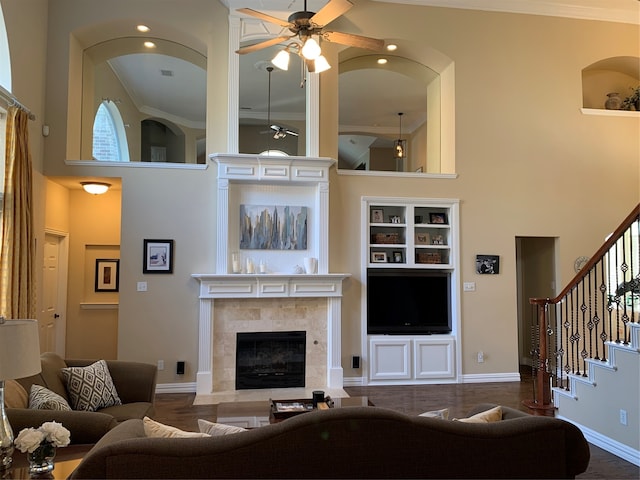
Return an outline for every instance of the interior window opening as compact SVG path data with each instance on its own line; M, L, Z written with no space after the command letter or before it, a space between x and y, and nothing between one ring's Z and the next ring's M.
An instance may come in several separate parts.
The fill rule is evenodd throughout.
M115 103L110 100L105 100L99 106L94 120L93 129L93 142L92 155L94 159L100 161L129 162L129 152L125 130L125 126L119 111Z

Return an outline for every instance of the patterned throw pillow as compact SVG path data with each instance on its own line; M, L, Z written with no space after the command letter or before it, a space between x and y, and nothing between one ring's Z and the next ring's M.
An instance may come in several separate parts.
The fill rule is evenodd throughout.
M52 391L42 386L35 384L31 386L29 397L29 403L28 408L33 409L58 410L63 410L70 411L71 409L68 403L63 397Z
M68 367L61 370L64 378L72 409L76 410L95 411L99 409L122 404L114 385L105 360L100 360L86 367Z
M449 417L449 409L447 408L446 408L438 410L425 412L418 415L425 417L442 419L447 420Z
M247 429L241 427L211 422L202 419L198 419L199 432L205 433L211 436L221 436L225 435L238 433L247 431Z

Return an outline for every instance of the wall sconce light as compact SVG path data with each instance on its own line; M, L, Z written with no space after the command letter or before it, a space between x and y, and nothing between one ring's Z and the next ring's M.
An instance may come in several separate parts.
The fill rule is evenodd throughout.
M81 182L82 187L86 192L94 195L98 195L103 194L107 192L111 186L111 184L103 182Z
M407 154L407 147L406 140L402 140L402 118L403 112L398 112L400 128L399 126L399 136L398 140L394 141L394 157L399 159L406 158Z

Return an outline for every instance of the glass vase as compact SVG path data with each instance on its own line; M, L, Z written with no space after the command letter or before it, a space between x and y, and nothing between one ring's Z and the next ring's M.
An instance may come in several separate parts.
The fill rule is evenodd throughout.
M41 475L53 471L54 467L54 459L56 452L56 448L52 443L46 442L42 444L32 452L27 454L29 465L29 475Z

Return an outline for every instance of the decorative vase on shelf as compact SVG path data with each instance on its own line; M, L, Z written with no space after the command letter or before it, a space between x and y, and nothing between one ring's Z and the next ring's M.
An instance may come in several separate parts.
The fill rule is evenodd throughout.
M56 446L49 442L44 442L32 452L27 453L29 464L29 474L32 476L45 474L54 470L54 458L56 454Z
M622 102L622 100L619 95L619 93L612 92L607 94L607 99L605 102L605 109L612 110L619 110L621 106Z

